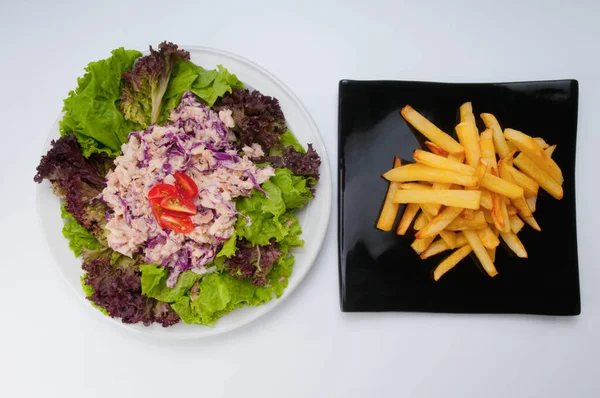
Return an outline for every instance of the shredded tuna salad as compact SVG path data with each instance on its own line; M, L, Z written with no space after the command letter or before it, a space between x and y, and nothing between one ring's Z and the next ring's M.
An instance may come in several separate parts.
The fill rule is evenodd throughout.
M250 195L253 188L260 189L260 185L275 174L272 166L257 167L248 156L257 157L264 155L262 149L258 144L243 148L244 156L240 155L233 144L236 138L228 129L235 126L230 111L222 111L218 113L199 103L194 94L187 92L183 97L180 106L171 112L170 122L163 126L151 125L147 130L130 133L128 142L122 145L122 155L114 159L115 168L106 175L107 186L102 192L102 198L112 211L107 213L108 246L127 257L140 252L148 263L159 264L170 269L167 286L174 287L180 273L188 269L199 274L211 272L213 267L205 268L215 256L221 244L232 236L237 214L233 198ZM185 172L199 187L198 196L192 200L198 211L192 218L194 229L190 234L184 234L162 229L153 214L147 195L152 186L163 183L174 184L173 173L177 171Z

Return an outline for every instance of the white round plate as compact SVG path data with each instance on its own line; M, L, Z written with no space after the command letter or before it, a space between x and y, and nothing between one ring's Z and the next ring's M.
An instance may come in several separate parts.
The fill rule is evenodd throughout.
M293 292L309 271L321 248L330 217L332 194L331 174L326 150L316 124L295 94L278 79L260 66L239 56L220 50L201 47L181 46L189 51L193 62L206 68L214 68L219 64L223 65L246 85L279 100L288 125L297 138L305 146L311 142L321 158L320 180L316 188L316 196L307 206L297 213L303 231L304 247L294 251L295 263L289 284L282 296L263 305L255 307L245 307L235 310L219 319L214 327L180 324L166 328L156 324L147 327L140 324L131 325L122 323L120 319L114 319L103 315L89 304L81 287L80 277L83 273L80 259L74 257L61 233L63 224L60 214L60 200L52 193L49 182L45 181L37 186L37 204L40 223L53 257L63 277L80 299L85 300L91 311L95 311L99 316L131 330L169 338L194 338L220 334L233 330L251 322L272 310ZM58 119L50 131L43 153L47 152L50 147L50 141L59 137Z

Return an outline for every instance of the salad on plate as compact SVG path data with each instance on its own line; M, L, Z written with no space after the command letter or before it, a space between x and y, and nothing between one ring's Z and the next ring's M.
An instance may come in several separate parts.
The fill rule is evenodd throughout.
M278 100L248 88L222 65L211 71L191 62L189 52L172 43L163 42L146 56L135 50L115 49L110 58L90 63L74 91L64 100L63 115L59 125L60 138L52 141L50 150L42 157L34 179L38 183L48 179L54 192L62 201L63 233L74 255L82 259L81 283L88 300L103 313L126 323L160 324L165 327L180 323L213 326L219 318L237 308L261 305L282 295L293 269L294 257L291 248L303 246L302 230L295 212L313 199L319 178L320 157L310 143L304 148L289 129Z

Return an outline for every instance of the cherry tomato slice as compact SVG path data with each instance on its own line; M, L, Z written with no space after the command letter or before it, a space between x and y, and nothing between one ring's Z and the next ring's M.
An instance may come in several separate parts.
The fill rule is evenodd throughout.
M193 215L197 213L197 209L193 202L187 199L177 196L167 196L160 201L160 205L163 209L168 211L175 212L183 213Z
M160 198L155 198L157 199L151 199L150 201L150 205L152 209L154 215L159 225L163 230L165 227L164 223L161 221L161 217L164 213L164 209L160 206Z
M178 195L178 190L175 186L168 184L158 184L151 188L147 195L150 200L156 199L160 199L169 196L174 196Z
M175 172L173 175L176 181L175 185L176 185L178 191L180 196L187 199L191 199L195 197L198 193L198 187L192 178L181 172Z
M161 216L160 220L165 226L165 227L177 232L185 234L192 232L194 228L190 217L186 215L182 214L177 214L169 212L164 212Z

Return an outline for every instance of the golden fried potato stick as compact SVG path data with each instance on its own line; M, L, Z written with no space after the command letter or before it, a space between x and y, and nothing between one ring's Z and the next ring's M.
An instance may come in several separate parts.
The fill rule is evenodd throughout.
M540 168L550 175L558 184L562 184L564 179L561 170L558 166L555 161L550 158L546 153L536 142L533 138L519 131L508 128L504 132L504 137L531 160Z
M443 149L439 146L430 141L426 141L425 144L432 153L442 156L446 157L448 156L448 152Z
M552 157L553 154L557 146L556 144L551 146L550 146L544 150L544 151L548 157Z
M409 203L411 204L407 204L404 211L399 224L396 231L396 235L405 235L408 229L420 208L418 204L414 203Z
M473 186L477 185L477 179L472 175L463 175L447 170L438 169L420 164L410 164L390 170L382 176L389 181L400 182L419 181L436 182L449 183L464 186Z
M498 273L486 249L480 239L477 231L473 230L465 230L463 232L470 246L477 257L479 259L480 263L489 276L492 277L496 276Z
M464 149L467 166L468 165L475 168L477 165L481 156L479 141L479 134L475 125L475 124L468 122L463 122L454 127L460 143Z
M456 233L451 231L443 230L439 232L440 237L445 241L448 246L452 249L456 247ZM420 206L429 224L436 217L427 206L432 206L432 204L421 204ZM420 234L423 229L427 228L427 224L416 233ZM415 238L422 238L425 236L420 235Z
M527 252L525 248L520 240L515 233L511 232L502 232L501 230L500 235L507 245L518 257L523 258L527 258L528 256Z
M451 136L444 132L423 116L409 105L407 105L400 112L404 119L409 123L429 140L437 145L449 153L459 153L464 151L463 147L455 140Z
M510 219L509 220L512 232L516 234L518 234L524 226L524 222L517 216L512 216L508 218Z
M512 166L504 161L503 159L498 162L499 173L501 178L512 182L522 187L524 192L524 196L527 197L537 196L539 188L539 184L533 179L529 177L525 174L516 169Z
M491 129L486 129L480 134L480 138L479 145L480 145L481 157L485 164L497 171L498 169L496 155L493 140L493 135Z
M465 245L455 251L448 257L439 264L436 268L433 273L433 277L435 281L439 281L441 277L455 266L467 256L472 250L471 245Z
M381 212L376 227L383 231L390 231L394 223L398 210L399 204L392 201L398 188L400 184L396 182L390 182ZM401 163L399 157L396 155L394 159L394 168L400 167Z
M514 163L519 169L523 173L532 179L536 181L539 185L543 189L556 199L562 199L564 193L561 185L527 156L523 152L514 159Z
M483 244L486 249L493 249L497 247L500 243L499 239L498 238L492 231L489 226L481 229L477 230L477 232Z
M458 217L463 210L463 208L457 207L446 207L439 215L434 218L423 228L415 234L415 238L424 238L438 235L441 232L457 217Z
M487 113L483 113L480 115L486 127L492 130L494 145L496 151L501 159L509 155L511 150L508 144L505 139L501 128L497 120L493 114Z
M420 256L421 259L426 259L433 256L445 251L451 249L443 239L438 239L431 244ZM455 235L457 236L456 247L460 247L464 246L468 244L463 234L460 232Z
M394 201L398 203L417 203L421 204L426 203L435 203L447 206L459 207L476 210L480 208L481 191L442 190L435 191L431 190L399 190L396 194Z
M419 255L424 251L430 246L434 239L434 237L429 237L431 238L419 239L415 239L411 245L411 248Z
M532 213L536 211L536 209L537 195L535 196L527 197L526 200L528 205L531 210Z
M459 109L460 117L460 121L463 122L469 122L473 124L474 125L476 125L475 117L473 111L472 104L471 102L467 102L463 104L462 104Z

